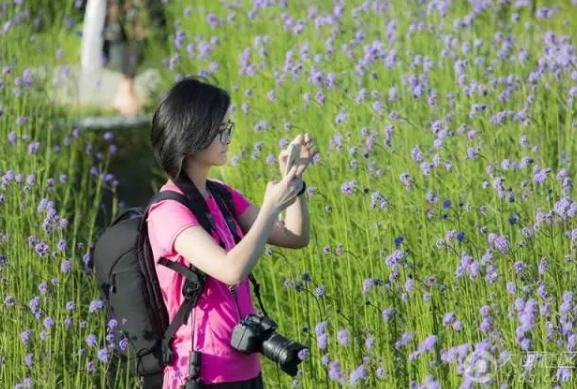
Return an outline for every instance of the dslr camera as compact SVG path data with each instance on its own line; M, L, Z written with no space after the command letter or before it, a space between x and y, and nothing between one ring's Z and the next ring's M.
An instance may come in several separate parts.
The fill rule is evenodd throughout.
M261 353L267 358L277 364L283 371L292 376L296 376L298 370L297 366L302 360L298 357L298 353L307 347L297 342L292 341L276 333L277 323L270 318L264 315L250 314L246 316L247 317L235 326L231 338L231 346L236 350L245 354L250 354L257 351Z

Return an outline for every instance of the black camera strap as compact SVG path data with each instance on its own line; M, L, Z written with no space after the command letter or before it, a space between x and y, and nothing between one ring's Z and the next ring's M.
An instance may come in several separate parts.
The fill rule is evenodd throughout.
M225 196L219 191L226 189L221 186L214 186L211 181L209 185L212 192L216 194L215 198L226 221L228 227L235 240L235 244L239 243L241 239L237 234L236 225L233 214L234 204L231 196ZM251 272L248 277L253 286L253 288L261 309L266 316L268 316L261 299L260 290L260 285ZM225 202L223 198L229 200Z
M219 238L219 245L225 250L225 245L223 239L218 233L214 219L202 195L194 183L182 172L180 176L174 181L175 185L192 201L193 211L199 222L206 230L216 234ZM234 239L236 245L242 240L237 233L234 218L234 214L230 211L234 209L234 203L230 194L226 194L222 192L227 190L224 186L207 179L207 188L213 193L218 206ZM260 293L260 285L251 272L248 277L252 285L260 307L264 314L267 315ZM206 276L206 274L200 270L191 266L192 270L197 273ZM237 303L237 309L240 309Z

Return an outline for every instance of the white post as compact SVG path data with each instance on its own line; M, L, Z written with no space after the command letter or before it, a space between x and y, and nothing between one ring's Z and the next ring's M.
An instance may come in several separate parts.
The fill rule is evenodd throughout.
M103 34L107 7L106 0L88 0L86 7L83 28L81 52L81 63L82 73L86 73L101 69L103 67L102 50L104 41Z

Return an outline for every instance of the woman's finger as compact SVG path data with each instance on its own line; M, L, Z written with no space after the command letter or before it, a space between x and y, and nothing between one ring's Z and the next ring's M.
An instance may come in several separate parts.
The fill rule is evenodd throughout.
M299 163L298 166L298 170L296 174L296 175L300 177L301 176L303 171L305 170L306 166L306 164L304 163Z
M296 167L296 164L292 166L287 175L287 178L290 182L293 179L296 173L297 165Z

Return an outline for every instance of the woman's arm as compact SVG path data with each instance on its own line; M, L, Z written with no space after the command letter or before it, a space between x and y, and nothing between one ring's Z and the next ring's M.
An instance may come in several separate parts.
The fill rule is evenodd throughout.
M199 225L187 228L176 237L174 244L174 248L186 261L212 277L221 281L228 285L235 285L241 283L250 273L258 260L263 253L273 225L278 217L278 212L271 207L265 206L259 213L251 229L236 246L227 253L224 249L214 242L213 238Z
M309 242L309 218L308 207L304 196L298 196L296 202L286 209L287 213L287 220L283 222L276 219L269 236L267 243L275 246L296 249L304 248ZM260 212L260 208L252 203L239 217L238 221L244 233L247 234L251 229ZM300 224L299 228L289 228L288 221L292 227L296 224Z
M297 200L290 206L286 210L286 221L285 219L286 228L293 234L299 237L303 247L308 245L310 240L310 221L307 202L306 201L305 195L297 196Z

